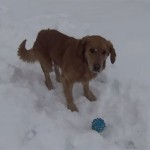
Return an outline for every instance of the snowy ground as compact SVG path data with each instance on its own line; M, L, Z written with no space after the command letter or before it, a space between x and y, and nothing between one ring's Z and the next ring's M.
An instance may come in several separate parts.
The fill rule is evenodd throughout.
M145 0L77 0L0 0L0 150L11 150L9 149L22 150L88 150L150 150L150 108L150 48L149 44L150 40L150 1ZM56 82L54 74L52 74L55 90L48 91L44 84L44 77L39 64L30 65L20 61L17 55L17 47L26 37L27 41L27 48L31 47L39 30L44 28L55 28L71 36L78 38L87 35L98 34L112 41L117 53L117 62L112 66L108 59L106 70L94 80L90 84L91 88L97 97L97 102L89 102L86 98L82 96L82 88L80 84L76 84L74 88L74 96L75 102L79 109L79 112L72 112L67 109L65 100L63 93L61 84ZM90 128L92 120L98 117L102 117L105 121L107 126L103 133L98 134Z

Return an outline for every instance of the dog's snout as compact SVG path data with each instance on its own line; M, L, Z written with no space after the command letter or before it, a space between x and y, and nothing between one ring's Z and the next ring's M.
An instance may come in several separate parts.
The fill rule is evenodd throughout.
M101 65L99 64L94 64L93 69L94 71L99 72L101 67Z

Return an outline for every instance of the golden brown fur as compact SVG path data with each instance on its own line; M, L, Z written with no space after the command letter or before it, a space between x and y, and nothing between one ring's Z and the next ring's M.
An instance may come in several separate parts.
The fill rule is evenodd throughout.
M18 51L18 55L22 60L30 63L32 62L39 61L45 76L45 82L48 89L53 89L53 85L49 73L52 69L53 65L56 76L56 80L62 82L65 96L67 101L68 108L72 111L77 111L77 107L75 105L73 101L72 90L74 82L81 82L83 85L83 91L85 96L91 101L97 100L89 88L89 82L92 78L96 77L97 73L101 72L105 67L106 63L106 59L110 53L111 62L114 63L116 55L115 51L111 42L97 35L93 36L87 36L80 39L76 39L59 32L59 31L47 29L40 31L35 42L33 46L30 50L26 50L25 46L26 40L21 43ZM61 74L59 69L59 68L61 69Z

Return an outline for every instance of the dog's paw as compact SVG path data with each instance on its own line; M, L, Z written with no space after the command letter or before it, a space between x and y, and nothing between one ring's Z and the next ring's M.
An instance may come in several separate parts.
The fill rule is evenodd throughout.
M45 85L47 86L48 90L52 90L53 89L53 85L52 84L45 81Z
M85 95L86 98L91 101L96 101L96 98L92 92L90 91L89 93Z
M60 77L56 77L56 81L58 82L62 82L61 81Z
M68 109L69 109L73 112L74 111L78 111L78 110L75 104L74 103L72 104L68 104Z

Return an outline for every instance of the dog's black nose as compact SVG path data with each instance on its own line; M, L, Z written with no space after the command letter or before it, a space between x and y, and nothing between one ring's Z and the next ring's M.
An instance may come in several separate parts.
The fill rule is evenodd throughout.
M93 69L94 71L99 72L101 67L101 65L99 64L94 64Z

